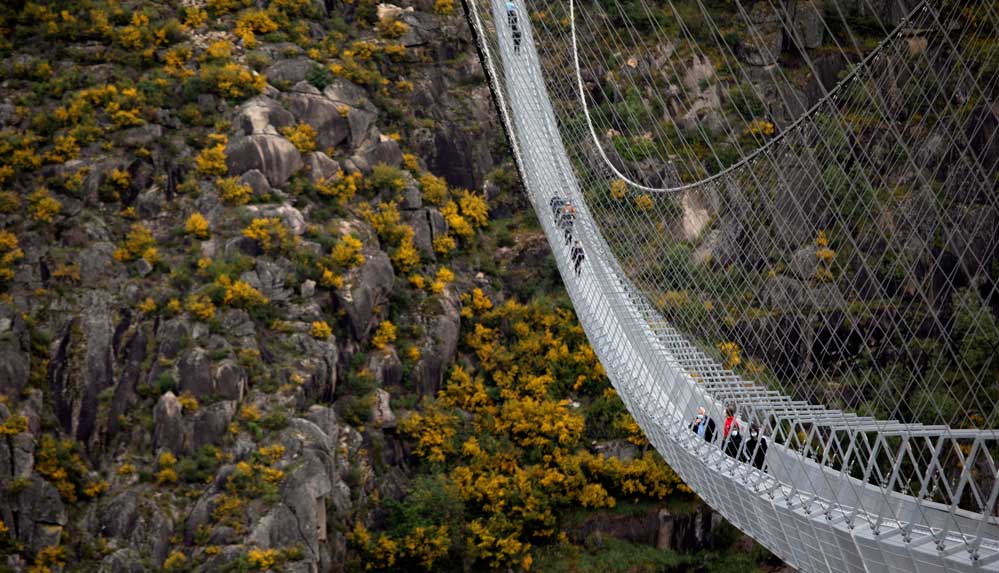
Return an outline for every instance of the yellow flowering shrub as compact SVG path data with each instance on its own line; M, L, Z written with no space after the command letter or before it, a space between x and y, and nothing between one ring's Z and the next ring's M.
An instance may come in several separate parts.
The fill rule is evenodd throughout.
M439 206L443 205L448 196L448 188L446 182L443 178L435 176L429 173L425 173L419 178L419 182L424 200L431 204Z
M0 283L5 283L14 278L14 265L24 257L23 251L19 248L19 242L15 234L6 230L0 229Z
M372 345L376 348L383 349L389 344L393 343L396 339L397 333L395 325L389 321L383 321L377 329L372 339Z
M401 37L409 30L409 26L394 17L389 17L387 16L380 19L377 26L378 32L381 37L389 39L397 39Z
M455 452L454 439L456 435L458 421L457 417L439 408L429 407L422 413L413 413L403 419L399 426L400 430L405 434L416 440L416 453L432 462L443 462L446 455Z
M228 173L226 162L225 148L228 142L227 136L223 134L211 134L209 138L210 145L205 147L198 155L195 159L195 165L198 172L204 175L224 176Z
M317 133L308 123L299 123L298 124L281 128L281 132L302 154L316 150L316 141Z
M459 198L459 204L462 215L478 228L485 227L488 223L488 207L484 197L474 194L467 190L463 190Z
M627 188L626 184L622 179L616 179L610 183L610 191L611 197L615 200L621 200L625 195Z
M267 305L269 301L266 296L246 282L241 280L232 281L227 275L223 274L218 277L215 282L215 286L222 290L222 300L223 304L239 308L249 308Z
M339 170L332 179L321 179L316 184L317 191L322 196L335 198L340 204L344 204L354 197L362 178L361 174L358 172L348 175L344 174L343 170Z
M31 218L35 221L42 223L52 223L54 219L62 210L62 204L50 195L48 189L41 187L28 196Z
M124 243L114 252L114 258L119 261L124 262L134 261L140 258L156 258L155 239L149 229L141 223L134 223L131 227L129 232L126 236Z
M311 324L311 326L309 334L314 338L322 340L328 339L332 334L332 328L324 321L316 321Z
M254 548L249 551L247 555L250 566L262 570L269 570L277 564L278 558L278 552L273 549L265 549Z
M742 361L740 354L740 348L737 343L730 341L717 343L717 348L722 354L724 368L731 370L738 366Z
M148 297L138 305L138 310L145 314L150 314L156 311L157 307L156 301L152 297Z
M80 454L76 443L70 439L58 440L50 434L43 434L38 441L35 453L35 471L51 483L59 492L62 499L69 503L74 503L82 496L90 498L95 497L106 490L106 484L101 485L101 481L90 478L90 470Z
M184 392L177 398L184 411L193 413L199 409L199 403L195 396L188 392Z
M653 209L654 205L654 201L650 195L646 194L643 194L635 197L635 204L638 209L645 211L649 211Z
M413 229L407 225L399 225L398 228L402 233L402 237L393 253L392 251L391 259L395 268L401 273L408 273L415 269L420 263L420 255L413 241L414 233Z
M432 244L433 249L436 254L442 256L446 256L454 250L457 246L457 244L453 237L449 235L439 235L433 239Z
M204 54L207 59L218 59L225 60L229 59L232 55L234 48L233 44L228 39L220 39L210 43Z
M180 550L172 550L163 563L163 569L168 572L185 570L187 566L188 559L184 552Z
M201 213L195 212L190 215L185 224L185 232L198 239L206 239L210 237L209 228L209 224L206 218Z
M227 178L219 178L215 180L216 189L218 189L220 198L225 202L232 205L243 205L249 202L252 196L253 192L252 188L246 184L240 183L239 179L235 177L229 177Z
M234 100L241 99L260 93L266 88L267 83L265 77L240 64L233 62L228 62L220 65L206 65L202 67L199 76L202 83L213 92L225 98Z
M363 245L360 240L351 235L343 235L332 250L331 256L335 264L346 269L354 268L364 263L365 259L361 251Z
M455 4L454 0L435 0L434 6L434 10L436 14L444 16L451 15L454 11Z
M215 316L216 312L216 308L210 297L204 294L193 294L188 296L185 303L185 307L192 317L200 321L205 322L212 320Z
M155 476L157 485L172 484L177 482L178 478L175 468L177 460L175 456L169 452L163 452L159 457L157 462L159 469Z
M26 432L28 429L28 421L26 417L20 413L16 413L11 415L0 424L0 437L8 437L17 435Z
M251 9L241 13L236 22L234 32L242 41L246 48L253 48L256 43L256 34L265 34L279 30L279 24L274 21L266 10L256 9Z
M453 201L448 201L441 209L441 214L443 215L451 230L460 237L467 240L474 236L474 230L466 218L459 213L459 205Z
M265 253L287 253L294 249L298 239L285 226L280 219L276 218L256 218L251 221L250 225L243 229L242 234L251 239L255 240Z

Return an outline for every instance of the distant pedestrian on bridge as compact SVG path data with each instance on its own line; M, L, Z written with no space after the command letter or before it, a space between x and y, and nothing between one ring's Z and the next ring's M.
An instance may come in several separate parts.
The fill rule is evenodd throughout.
M697 416L689 428L700 437L709 443L713 441L716 424L713 419L706 415L706 411L703 407L699 407Z
M734 418L735 409L729 405L725 410L726 417L723 430L723 446L725 453L731 457L737 457L741 444L741 440L739 422Z
M573 227L576 215L576 210L571 201L567 201L561 206L559 217L557 222L559 227L563 230L566 245L571 244Z
M752 465L759 470L764 470L768 445L767 440L760 433L758 424L753 423L750 428L749 437L746 441L745 446L740 456L740 461L747 462L751 461Z
M579 240L576 240L571 252L571 257L574 264L575 275L579 277L581 266L585 257L583 249Z

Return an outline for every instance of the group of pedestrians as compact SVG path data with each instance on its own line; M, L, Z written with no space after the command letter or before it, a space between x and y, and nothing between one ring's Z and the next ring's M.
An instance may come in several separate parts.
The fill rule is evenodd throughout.
M563 232L566 246L572 245L570 253L570 257L573 262L575 275L579 276L582 264L585 258L585 255L581 244L578 239L573 242L573 228L577 213L576 208L572 201L558 196L553 196L549 203L551 209L554 222L557 228Z
M519 53L521 43L522 33L519 24L519 19L515 4L512 0L508 0L506 3L506 7L508 19L508 24L510 28L512 39L514 46L515 53Z
M768 442L760 433L758 424L754 422L750 426L749 438L743 442L740 423L735 417L735 408L730 406L725 408L725 420L722 432L722 448L726 455L737 459L742 462L751 462L754 467L765 471ZM706 413L705 408L700 407L696 416L689 429L707 442L711 443L715 440L716 430L715 421Z

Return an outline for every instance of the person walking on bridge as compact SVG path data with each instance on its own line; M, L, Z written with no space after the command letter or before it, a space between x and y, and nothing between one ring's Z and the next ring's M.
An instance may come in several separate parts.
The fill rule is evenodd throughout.
M577 277L580 273L581 266L585 257L583 249L579 240L576 240L571 252L571 257L573 261L574 265L574 270Z
M573 227L576 214L575 208L571 201L566 201L561 208L558 222L558 226L563 230L566 245L571 244Z
M705 408L703 407L699 407L697 415L689 428L700 437L709 443L713 441L716 424L713 419L706 415Z
M731 457L737 457L741 443L739 423L734 416L735 409L729 405L725 410L726 419L724 424L723 433L724 452Z
M746 442L744 450L740 453L740 461L747 462L751 461L752 465L759 470L764 470L768 445L767 440L760 433L758 424L754 422L750 428L749 437Z

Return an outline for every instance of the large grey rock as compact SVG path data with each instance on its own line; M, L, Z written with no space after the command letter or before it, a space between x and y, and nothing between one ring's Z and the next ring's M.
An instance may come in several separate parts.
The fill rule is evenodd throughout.
M306 560L319 562L321 558L321 543L325 541L328 534L326 524L327 519L326 502L333 492L334 485L341 482L336 471L335 443L318 426L302 418L291 419L287 429L282 432L281 442L286 448L285 456L296 460L294 469L287 474L281 488L282 503L287 506L295 517L299 542L303 545Z
M44 547L58 544L63 528L68 523L68 513L56 488L38 475L32 475L25 486L12 496L11 503L0 504L0 514L16 540L25 544L33 554Z
M287 182L289 178L303 166L300 153L291 142L281 136L261 134L255 134L235 138L226 149L226 162L230 173L240 175L252 169L258 170L265 175L270 185L278 187Z
M791 257L788 269L794 276L801 280L806 281L814 278L819 268L819 259L816 257L817 249L814 245L808 245L794 252Z
M350 134L351 130L348 118L341 110L348 111L348 108L342 108L332 101L325 97L298 93L288 94L285 101L289 111L293 114L297 121L309 124L317 133L316 143L320 149L334 148L346 141Z
M823 19L823 6L821 0L800 1L793 4L793 32L797 46L809 49L818 48L822 43L825 25Z
M136 549L130 548L122 548L104 557L101 562L98 573L144 573L149 570L142 563L141 555Z
M114 260L113 255L116 248L111 242L99 241L88 245L78 253L77 258L80 268L81 285L85 287L97 288L124 276L125 272L124 266Z
M239 107L234 122L234 127L245 135L263 134L268 135L280 135L280 128L290 126L294 123L294 117L278 102L268 97L262 95L251 98Z
M368 99L366 90L360 86L342 78L337 78L323 90L323 95L333 103L346 105L353 108L362 109L371 112L378 112L377 108Z
M447 291L441 297L443 314L428 319L426 329L429 339L422 350L422 356L413 373L414 381L420 393L424 395L435 395L440 388L446 368L452 363L457 352L460 329L460 317L458 304L451 292Z
M245 272L240 278L264 294L273 304L284 304L292 297L292 290L285 287L286 279L288 272L285 268L278 264L264 259L257 259L254 271Z
M388 294L394 286L395 277L391 262L386 254L380 250L364 249L365 261L360 267L353 269L347 274L344 286L336 291L336 297L339 305L346 310L349 327L354 338L358 340L366 340L370 330L375 307L386 303Z
M332 401L337 382L337 367L339 356L336 338L332 336L325 340L319 340L304 334L298 334L293 337L303 357L297 363L297 369L304 374L305 379L301 387L304 398L310 401Z
M153 446L155 450L166 449L176 453L184 451L186 447L185 430L181 404L174 393L169 391L160 397L153 411Z
M193 417L193 422L191 446L191 451L195 451L206 445L215 445L220 443L227 433L229 425L237 411L237 402L232 400L227 400L200 407Z
M372 407L371 422L374 427L383 429L394 428L397 424L397 420L395 415L391 409L390 402L391 397L389 393L381 388L375 390L375 400Z
M402 215L404 222L414 230L413 243L420 252L421 256L430 260L435 260L435 255L432 242L435 236L431 226L431 222L429 213L430 209L420 209L412 211L404 211Z
M113 313L110 293L102 291L89 291L82 298L80 315L68 321L60 330L49 365L51 394L56 415L64 430L86 444L93 433L97 423L98 396L102 391L115 385L115 369L116 359L113 344L115 329L112 321Z
M101 537L116 540L123 545L133 548L145 557L161 564L166 557L170 546L170 537L173 532L173 523L169 516L150 498L151 491L131 489L100 500L95 510L88 515L86 521L91 530Z
M746 63L756 66L769 66L776 63L781 51L782 34L778 15L770 3L756 3L751 10L749 16L750 24L740 27L742 40L738 55Z
M308 78L311 72L319 66L311 59L304 57L299 57L290 59L278 61L267 68L264 73L269 83L276 86L291 86Z
M253 192L254 196L260 197L270 193L271 188L266 176L260 171L256 169L251 169L241 175L240 180L241 184L249 185Z
M381 164L397 167L402 163L402 151L397 141L384 135L378 135L377 139L366 142L362 147L358 149L354 159L356 164L360 160L362 164L366 164L370 169L376 165Z
M305 157L305 167L308 174L313 183L317 182L324 179L328 180L334 178L340 169L339 164L322 152L310 152Z
M193 348L184 352L177 365L180 391L184 393L189 393L200 399L206 398L216 392L211 372L212 362L206 350L202 348Z
M161 126L156 124L148 123L143 125L130 128L121 131L116 134L116 138L119 144L128 147L147 147L159 141L163 136L163 130Z
M829 217L828 200L821 177L822 169L812 153L804 152L782 160L782 169L778 170L778 184L774 191L774 202L768 206L771 210L770 215L773 219L772 231L779 246L786 249L797 249L814 241L817 231L828 227Z
M247 381L247 375L243 367L232 360L227 359L220 363L215 369L213 375L215 382L215 391L217 396L224 400L241 401L246 391Z
M766 281L760 290L760 298L764 307L776 310L796 309L801 307L804 300L804 293L805 287L798 281L792 278L784 276L777 276Z
M28 382L30 371L29 353L30 349L30 341L27 329L19 313L11 306L0 302L0 394L5 394L9 396L18 396Z

